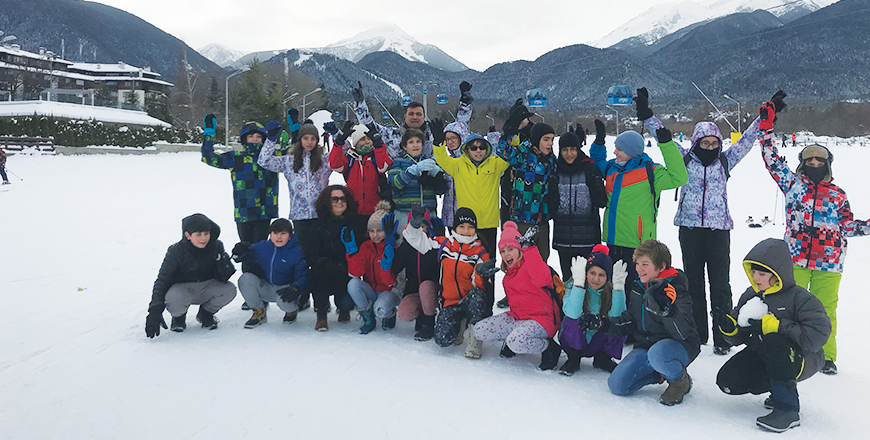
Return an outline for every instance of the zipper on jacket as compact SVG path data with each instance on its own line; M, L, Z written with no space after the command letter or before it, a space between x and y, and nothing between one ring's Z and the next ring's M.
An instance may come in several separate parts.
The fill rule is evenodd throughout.
M270 263L269 283L274 285L273 279L274 271L274 262L277 252L277 247L273 248L273 252Z
M818 194L818 187L821 182L819 184L815 184L814 189L814 195L810 213L811 219L811 223L810 227L814 228L814 213L816 209L817 200ZM810 237L809 243L808 245L806 258L807 260L807 265L809 269L809 267L811 260L811 255L813 244L813 237Z
M463 299L460 286L458 279L458 266L462 253L462 243L460 243L458 255L456 261L454 271L454 279L459 297L460 302Z
M701 216L701 227L703 228L705 224L705 205L706 193L707 183L706 181L707 167L704 167L704 171L702 195Z

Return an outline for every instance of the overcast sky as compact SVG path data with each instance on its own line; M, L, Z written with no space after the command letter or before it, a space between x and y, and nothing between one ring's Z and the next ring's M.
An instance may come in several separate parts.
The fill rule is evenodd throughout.
M498 62L522 59L532 60L549 51L563 46L594 41L656 4L673 3L667 0L620 0L598 1L557 0L501 1L448 0L427 1L385 0L352 1L348 0L290 1L266 0L213 0L201 1L179 0L100 0L99 2L127 11L179 38L195 49L210 43L220 43L230 48L246 52L266 50L324 46L371 28L393 23L422 43L433 44L471 68L482 70Z

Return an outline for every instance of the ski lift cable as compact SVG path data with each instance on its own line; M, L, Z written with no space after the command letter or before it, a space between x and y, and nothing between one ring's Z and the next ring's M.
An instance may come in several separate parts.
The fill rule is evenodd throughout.
M733 132L737 132L735 128L727 118L725 118L722 112L707 96L693 81L692 84L701 94L711 105L718 112L719 116L723 118L730 127Z
M401 127L401 126L392 115L389 111L384 105L377 97L373 95L373 96L381 106L384 110L390 117L396 125L396 126Z

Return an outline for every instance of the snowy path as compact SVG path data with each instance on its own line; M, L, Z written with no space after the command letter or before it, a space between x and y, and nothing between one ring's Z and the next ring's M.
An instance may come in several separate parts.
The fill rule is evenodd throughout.
M574 378L536 371L539 356L499 359L497 346L486 344L482 360L465 360L459 347L445 349L412 340L413 324L400 322L395 331L357 335L358 322L339 326L331 314L329 333L313 332L314 314L306 310L293 326L280 325L281 312L272 306L267 325L251 330L241 328L250 313L240 311L241 296L219 313L220 329L209 332L197 327L191 316L185 333L164 332L154 340L145 339L143 327L151 287L167 246L180 237L180 218L194 212L203 212L222 226L222 242L231 247L236 241L228 172L202 165L196 152L147 156L11 157L8 165L25 181L15 181L8 192L0 193L0 297L5 305L0 312L0 437L17 439L70 438L379 438L558 438L562 436L645 438L769 438L754 426L754 418L767 412L760 406L764 396L727 397L715 385L715 375L725 358L713 356L709 344L689 369L695 387L680 407L664 407L656 401L664 386L647 387L632 397L616 397L607 392L605 373L592 369L588 359ZM786 434L791 438L866 438L862 417L866 417L870 355L866 347L866 311L870 305L862 275L870 265L870 239L852 239L841 288L838 377L817 376L800 385L803 426ZM730 188L733 213L737 226L732 236L732 285L736 298L748 284L738 262L755 243L768 236L782 237L782 224L749 230L742 222L748 215L773 217L775 187L763 167L757 146L732 174ZM864 180L870 149L834 146L836 181L848 191L856 217L870 218L870 196ZM659 233L680 261L676 227L670 226L674 210L672 190L663 195ZM791 164L796 164L797 149L787 149ZM281 201L286 202L286 186L282 183ZM550 264L559 267L555 252Z

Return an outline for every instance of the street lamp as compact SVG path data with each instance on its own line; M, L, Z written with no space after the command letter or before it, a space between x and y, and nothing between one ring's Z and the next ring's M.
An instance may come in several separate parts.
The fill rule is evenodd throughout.
M304 95L303 94L302 115L301 120L304 121L306 117L306 112L305 110L306 106L306 102L307 96L308 96L314 93L319 92L323 89L319 87L312 91Z
M733 99L726 94L723 94L723 97L737 104L737 109L738 113L737 116L738 128L738 132L742 133L741 126L741 119L740 106L739 102Z
M495 125L495 121L494 118L488 115L485 115L485 117L491 120L491 124L494 128Z
M537 113L535 113L535 116L541 117L543 123L546 123L544 116L541 115Z
M618 110L608 105L604 105L608 108L612 110L616 113L616 134L618 137L619 133L619 125L618 127L619 121L619 115Z
M284 109L285 115L289 109L287 106L288 102L290 101L299 94L298 92L294 92L294 93L287 97L282 100L282 105ZM285 95L286 97L286 92Z
M243 68L227 76L225 83L225 142L224 146L228 146L228 135L229 131L228 112L228 101L229 79L247 71L251 68L245 65Z

